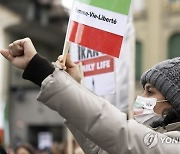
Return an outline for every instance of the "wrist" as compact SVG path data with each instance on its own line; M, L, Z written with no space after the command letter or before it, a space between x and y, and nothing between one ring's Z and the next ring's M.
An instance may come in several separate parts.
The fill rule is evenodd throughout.
M41 82L49 75L52 74L55 68L50 64L52 63L49 63L47 59L43 57L38 54L35 54L30 61L25 69L23 73L23 78L29 80L34 83L40 86L41 86Z

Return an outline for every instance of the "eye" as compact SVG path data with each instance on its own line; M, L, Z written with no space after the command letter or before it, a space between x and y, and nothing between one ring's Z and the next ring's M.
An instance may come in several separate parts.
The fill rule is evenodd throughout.
M149 89L147 90L148 94L151 94L149 95L153 94L153 91L151 89Z
M148 86L146 87L145 88L145 95L148 97L153 95L154 94L152 88Z

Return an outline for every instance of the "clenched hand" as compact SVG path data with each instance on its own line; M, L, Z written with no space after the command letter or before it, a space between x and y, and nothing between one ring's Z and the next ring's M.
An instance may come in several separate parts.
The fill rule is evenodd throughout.
M33 44L32 45L32 41L28 38L24 38L24 39L17 40L12 43L9 45L9 49L0 49L0 53L9 61L15 66L19 68L24 70L32 58L37 52Z

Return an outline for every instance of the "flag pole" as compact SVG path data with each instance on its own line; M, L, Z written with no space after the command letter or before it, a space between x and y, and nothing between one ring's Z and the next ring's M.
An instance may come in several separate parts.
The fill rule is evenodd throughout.
M134 27L133 22L132 7L131 6L129 15L128 24L129 28L127 28L131 31L129 31L130 47L130 51L129 56L131 63L129 63L129 87L132 87L128 89L130 90L129 91L128 106L128 119L133 119L134 117L133 108L133 104L135 93L135 67L134 69L135 63L135 51L134 53L135 49L135 31Z
M64 44L62 55L63 55L63 63L65 66L66 60L66 58L70 48L70 43L68 39L69 36L70 22L72 12L71 14L72 11L72 7L71 9L69 19L66 33ZM73 8L74 2L76 0L73 0L73 2L72 6Z
M64 45L63 52L62 56L63 55L62 59L63 61L62 62L64 66L65 66L67 54L68 54L70 46L70 42L66 40L65 39Z
M73 154L73 137L69 129L67 127L67 154Z

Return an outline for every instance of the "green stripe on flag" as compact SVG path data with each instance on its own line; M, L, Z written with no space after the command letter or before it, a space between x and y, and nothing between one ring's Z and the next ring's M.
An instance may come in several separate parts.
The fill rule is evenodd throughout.
M131 0L77 0L77 1L90 5L104 9L119 13L123 14L128 15L129 10L130 6Z

